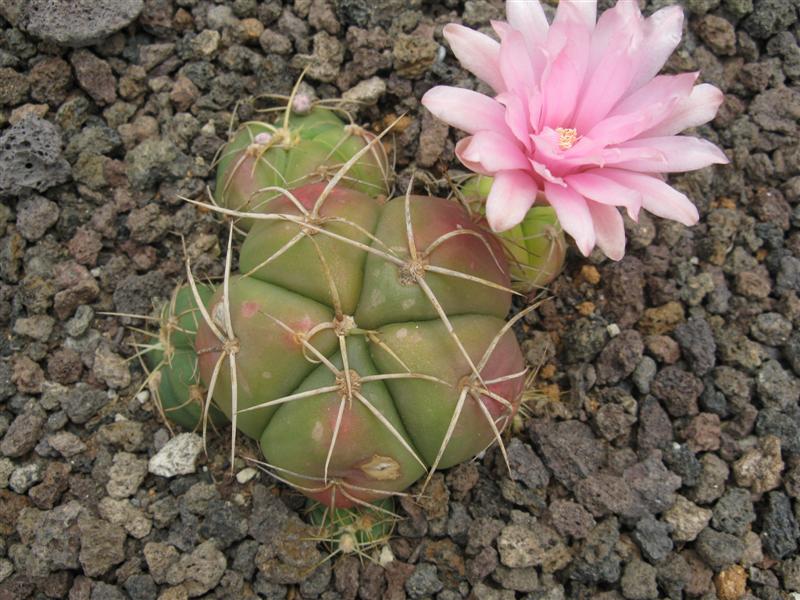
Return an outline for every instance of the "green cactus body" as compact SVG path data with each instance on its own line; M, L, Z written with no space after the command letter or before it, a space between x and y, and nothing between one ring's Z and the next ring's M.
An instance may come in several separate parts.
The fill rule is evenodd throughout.
M156 348L143 355L147 366L151 371L151 389L163 415L187 429L195 429L202 421L205 401L207 396L206 390L199 381L198 359L195 349L195 337L199 324L203 319L196 304L192 290L188 285L177 289L170 302L162 311L159 343ZM210 404L208 415L211 423L219 427L228 421L215 405ZM203 303L207 304L213 293L212 286L198 284L197 291Z
M499 234L508 252L510 264L510 273L515 288L526 293L533 292L545 286L558 276L563 268L566 252L566 243L563 231L553 208L545 205L533 205L519 225ZM477 175L469 178L461 188L461 193L471 208L483 216L485 209L485 201L491 189L493 178L482 175Z
M355 125L345 125L334 112L323 108L315 108L305 115L290 113L288 118L276 124L255 121L244 124L222 149L219 157L214 201L221 207L248 212L267 212L273 200L282 196L272 188L292 189L315 182L326 181L376 136ZM362 192L370 196L387 195L389 191L390 168L382 145L378 142L372 144L348 171L341 181L342 186ZM248 229L253 221L246 219L240 222L241 228Z
M322 197L324 184L311 184L292 191L293 199L279 198L252 227L241 248L238 274L217 287L207 304L211 322L201 322L195 338L199 377L204 386L212 386L215 403L245 434L258 440L270 470L314 499L339 508L380 499L404 490L432 468L445 468L471 458L491 444L514 415L524 383L524 361L513 332L504 321L511 304L508 269L501 244L453 200L412 196L385 201L340 185Z

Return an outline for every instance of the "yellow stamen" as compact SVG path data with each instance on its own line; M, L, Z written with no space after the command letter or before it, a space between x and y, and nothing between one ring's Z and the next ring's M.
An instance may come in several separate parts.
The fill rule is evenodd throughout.
M577 139L577 130L573 128L559 128L561 127L555 129L559 136L559 145L560 149L564 150L568 150L576 143Z

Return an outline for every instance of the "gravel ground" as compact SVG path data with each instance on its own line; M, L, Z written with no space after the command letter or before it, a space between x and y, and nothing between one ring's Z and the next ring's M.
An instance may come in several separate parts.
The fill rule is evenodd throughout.
M501 3L484 1L314 0L114 0L0 0L0 349L0 600L55 597L82 600L221 598L434 599L787 599L800 592L800 329L800 50L797 0L688 0L684 41L667 66L672 70L696 70L727 94L717 119L699 132L724 147L733 164L673 178L698 204L703 219L694 229L644 216L629 228L628 254L620 263L570 252L565 272L520 331L527 359L541 370L530 414L509 440L510 475L496 451L434 477L429 498L402 502L402 520L390 545L396 559L383 567L348 555L327 560L301 518L302 497L237 462L230 478L225 435L212 437L207 458L195 434L171 437L145 394L135 395L142 380L127 327L143 322L104 314L104 310L147 315L167 295L182 273L182 238L200 276L221 273L220 227L214 218L177 198L201 198L213 174L210 165L232 122L253 117L258 93L287 93L303 67L318 96L362 101L357 120L377 129L404 112L394 141L400 186L415 167L438 179L453 160L454 133L421 110L418 98L435 83L477 87L444 48L440 27L453 20L481 29L503 14ZM646 12L671 2L650 1Z

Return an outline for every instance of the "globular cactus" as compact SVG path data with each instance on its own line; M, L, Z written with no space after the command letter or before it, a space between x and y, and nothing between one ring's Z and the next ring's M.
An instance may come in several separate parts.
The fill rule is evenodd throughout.
M554 280L562 271L566 254L566 242L564 234L555 212L549 205L536 204L530 209L521 223L499 235L507 251L510 264L510 273L514 288L525 293L535 293ZM483 216L485 208L485 201L491 189L493 178L482 175L476 175L468 178L461 187L460 194L471 209Z
M187 285L176 288L168 304L162 309L158 337L153 343L144 345L145 365L150 372L148 383L164 416L190 430L194 430L206 419L215 426L220 426L227 422L226 417L213 405L206 406L207 392L199 380L198 359L194 349L196 332L203 318L191 288ZM213 287L200 283L196 288L197 295L205 304L213 294Z
M369 151L363 154L342 176L341 185L374 196L389 194L392 177L387 156L381 144L369 144L376 136L357 125L344 123L333 110L320 106L311 106L303 96L293 95L282 117L274 123L251 121L242 125L219 153L214 201L221 207L250 212L264 212L272 200L280 196L276 188L289 189L316 182L327 181L360 150L369 145ZM245 219L240 222L241 229L248 229L252 220Z
M228 277L207 302L209 318L199 324L195 340L200 381L213 392L213 401L241 432L260 441L267 469L325 505L341 507L377 500L404 490L431 469L449 467L472 457L491 444L514 415L523 386L525 367L515 336L504 319L510 307L508 267L498 240L476 224L457 201L410 195L385 202L346 187L312 184L287 192L258 215L240 251L239 275Z

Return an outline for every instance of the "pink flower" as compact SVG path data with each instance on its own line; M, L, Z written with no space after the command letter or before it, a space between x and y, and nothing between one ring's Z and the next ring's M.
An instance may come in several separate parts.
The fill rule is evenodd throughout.
M458 142L456 154L464 165L476 172L496 177L486 207L488 222L495 231L504 231L519 223L540 193L553 206L565 231L572 235L584 256L597 244L611 259L620 260L626 247L623 220L617 207L624 207L635 220L641 207L656 215L692 225L699 219L695 205L684 195L665 183L661 174L691 170L729 161L723 152L705 139L675 135L685 129L706 123L714 117L724 97L719 89L707 84L694 85L698 74L656 75L681 39L683 14L678 6L667 7L644 19L635 0L621 0L596 21L596 0L560 0L553 24L548 24L539 0L507 0L507 22L492 22L500 42L460 25L448 24L443 32L460 63L495 90L494 99L470 90L438 85L426 93L421 102L438 118L472 135Z

